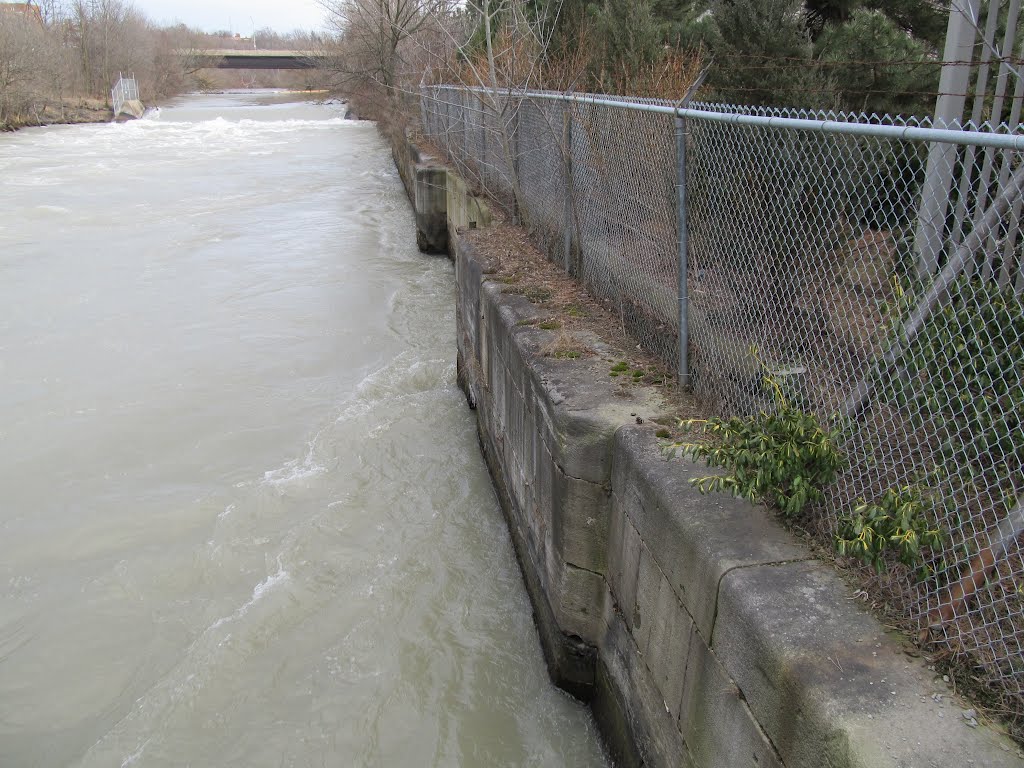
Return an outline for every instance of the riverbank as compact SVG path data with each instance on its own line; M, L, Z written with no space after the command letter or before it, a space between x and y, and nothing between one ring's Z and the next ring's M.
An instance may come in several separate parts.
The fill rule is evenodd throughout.
M0 123L0 131L10 132L24 128L63 124L80 124L108 122L111 118L111 110L104 100L90 98L77 98L67 100L62 107L58 105L47 105L32 115L21 115L8 119Z
M690 483L708 470L687 460L665 461L660 449L679 410L662 378L594 324L580 329L579 318L599 316L568 277L552 275L549 263L516 228L491 225L485 206L455 173L403 141L394 154L415 204L421 249L449 252L456 262L459 381L477 414L479 435L533 604L537 626L553 681L591 704L613 756L622 766L732 766L744 764L794 768L936 765L1020 766L1024 756L995 724L984 722L931 665L904 651L903 641L869 613L830 565L762 508L725 495L703 496Z

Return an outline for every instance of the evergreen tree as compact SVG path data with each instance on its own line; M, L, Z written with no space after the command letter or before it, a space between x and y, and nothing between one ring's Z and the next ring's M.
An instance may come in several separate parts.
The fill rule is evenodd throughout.
M635 0L629 3L612 0L606 0L602 5L592 4L588 7L588 14L592 24L590 30L599 43L597 50L600 54L597 73L599 82L608 82L610 70L631 73L656 61L662 51L665 33L665 23L656 17L651 0Z
M806 23L806 13L802 0L715 0L711 9L714 25L709 43L715 58L708 81L718 98L737 103L791 106L831 106L827 84L813 66L813 44Z
M846 23L826 25L815 44L818 58L825 64L833 63L837 66L828 68L837 87L840 104L845 109L880 114L918 112L929 108L934 99L933 94L937 88L938 70L930 56L931 46L910 36L894 20L880 11L860 8L855 11Z
M937 59L944 39L947 10L936 0L528 0L535 13L549 21L552 33L549 56L566 59L584 39L589 59L589 81L579 87L612 89L630 81L630 75L661 60L666 48L702 49L712 62L704 97L733 103L924 114L932 110L938 77Z

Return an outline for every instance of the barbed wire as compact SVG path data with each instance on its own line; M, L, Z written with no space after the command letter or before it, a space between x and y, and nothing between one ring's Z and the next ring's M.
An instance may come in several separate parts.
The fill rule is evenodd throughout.
M809 63L824 64L831 66L862 65L899 65L908 64L941 67L947 65L958 65L979 66L982 62L975 60L909 59L824 59L813 57L775 56L765 54L730 53L726 60L733 61L737 59L782 62L791 62L805 65ZM990 57L988 62L1003 63L1018 65L1024 64L1024 57L1016 56L1008 57Z

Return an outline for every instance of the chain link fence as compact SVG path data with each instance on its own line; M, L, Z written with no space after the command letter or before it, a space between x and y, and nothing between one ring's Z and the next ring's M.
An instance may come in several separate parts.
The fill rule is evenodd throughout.
M774 407L765 374L780 384L790 401L842 431L847 468L829 491L819 534L829 538L858 500L877 501L890 489L910 487L926 501L925 515L945 533L941 551L931 553L926 578L894 560L872 584L871 590L952 653L964 656L1020 708L1024 698L1024 269L1021 231L1024 131L1016 124L931 127L929 121L693 103L684 109L649 100L540 92L495 94L470 88L427 86L421 96L424 131L462 172L525 226L541 249L613 308L635 340L676 370L714 412L745 416Z
M137 82L133 74L126 77L120 72L119 77L111 92L111 100L112 108L115 119L120 115L125 106L126 102L139 100L139 92Z

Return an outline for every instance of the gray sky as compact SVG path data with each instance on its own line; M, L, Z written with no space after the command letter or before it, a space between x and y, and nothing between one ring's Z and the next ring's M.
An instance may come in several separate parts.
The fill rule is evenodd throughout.
M227 30L249 36L253 29L271 28L280 33L290 32L296 29L311 30L322 30L325 14L320 5L313 0L134 0L132 4L153 21L162 25L180 22L207 31Z

